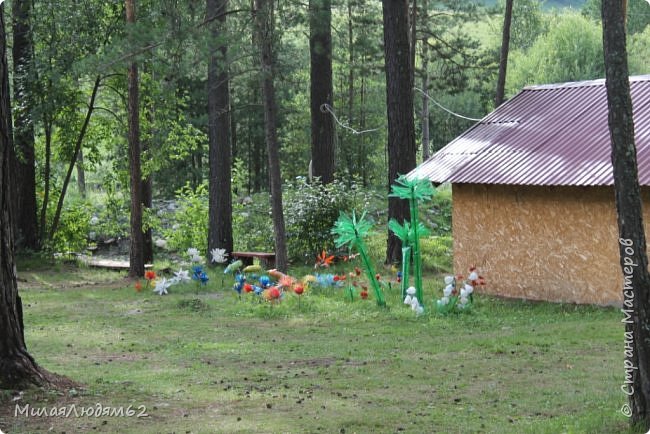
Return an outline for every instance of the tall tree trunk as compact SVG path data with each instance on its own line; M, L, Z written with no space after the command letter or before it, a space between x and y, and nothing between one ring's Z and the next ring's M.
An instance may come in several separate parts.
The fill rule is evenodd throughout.
M429 110L429 100L426 95L422 95L421 121L422 137L422 158L424 162L430 157L430 151ZM424 93L428 93L429 83L428 59L429 53L429 49L427 37L425 36L422 40L422 89ZM422 18L423 22L426 22L428 18L428 0L423 0L422 11Z
M210 23L212 42L218 46L210 54L208 74L209 164L209 220L208 243L208 257L210 257L210 251L215 248L224 249L230 254L233 249L232 218L232 195L231 174L232 158L231 135L230 102L227 46L225 44L226 16L225 12L228 0L207 0L206 14L208 18L218 16L218 18Z
M154 256L153 253L153 243L152 228L150 227L143 231L143 261L145 264L149 264L153 263ZM143 209L151 210L153 206L153 189L152 191L153 184L151 175L149 175L144 179L142 181L142 203ZM148 145L144 141L143 146L143 150L146 150Z
M34 139L34 128L31 111L32 101L29 90L30 75L33 69L33 52L30 21L31 1L27 0L14 0L12 4L13 25L13 72L14 98L17 103L14 113L15 118L14 127L14 146L17 158L13 168L16 186L14 198L15 207L17 211L15 221L17 246L35 250L40 249L37 215Z
M53 122L48 114L43 114L43 124L45 139L45 161L43 175L43 183L44 181L43 191L44 191L40 214L39 233L39 239L42 244L46 241L47 213L47 209L49 204L49 199L51 180L51 157L52 127Z
M133 61L128 68L128 128L131 204L130 229L130 256L129 277L144 277L143 235L142 228L142 186L139 123L139 89L137 64ZM135 23L135 0L126 0L126 21L131 24Z
M409 37L409 5L408 0L382 0L383 8L384 38L387 102L388 130L388 164L389 168L387 190L399 174L405 174L416 166L416 154L413 107L413 76L411 72ZM409 207L407 201L390 197L388 219L394 218L398 221L408 220L410 216ZM392 263L402 261L401 241L389 230L385 262Z
M273 49L274 25L273 0L255 0L255 7L254 11L258 41L260 45L261 73L261 82L264 111L265 137L267 148L272 211L275 241L276 267L281 271L286 272L288 263L287 254L285 228L283 212L279 147L277 135L277 112L274 83L274 62Z
M495 101L495 107L501 105L504 99L505 88L507 67L510 39L510 31L512 16L513 0L506 0L502 38L502 42L500 56L499 70Z
M9 91L7 59L6 54L6 37L4 19L4 5L0 4L0 355L0 389L17 388L23 388L30 384L42 384L47 382L45 375L28 352L24 340L22 310L22 304L17 288L17 283L15 271L11 208L11 190L9 181L11 160L10 155L12 145L10 131L11 117L9 99Z
M50 239L52 239L58 227L65 197L71 176L87 130L94 109L94 105L101 80L101 77L98 75L95 80L92 91L86 115L76 141L75 146L62 187L50 232Z
M142 141L142 154L146 155L151 153L151 149L155 140L156 135L155 126L155 111L153 91L149 91L153 94L146 99L145 108L147 120L147 124L150 130L147 135L147 139ZM153 178L151 173L148 173L142 181L142 204L143 208L151 212L153 205ZM143 263L148 264L152 264L154 259L153 244L153 232L150 226L143 233ZM151 75L151 81L154 81L153 72L152 68ZM150 53L149 64L151 63L152 52ZM145 62L145 67L148 65Z
M320 109L323 104L333 105L332 56L331 15L331 0L309 0L310 18L310 36L309 40L311 65L310 74L311 145L313 176L320 177L322 183L327 184L333 180L335 167L334 132L334 120L330 113Z
M609 114L608 118L612 150L613 175L618 218L620 261L624 277L623 287L625 322L625 382L623 388L628 397L629 407L621 412L631 417L631 423L641 425L644 433L650 426L650 280L640 190L638 179L632 103L630 93L626 50L625 7L621 0L602 0L603 41Z
M76 164L77 178L77 183L78 191L82 198L86 199L86 184L85 177L84 156L83 149L80 149L78 155Z

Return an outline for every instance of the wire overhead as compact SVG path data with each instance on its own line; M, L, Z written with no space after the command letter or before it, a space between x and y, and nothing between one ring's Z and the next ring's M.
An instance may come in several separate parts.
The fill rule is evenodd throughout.
M323 114L328 112L331 114L338 125L350 131L356 135L367 133L374 132L379 130L379 128L370 129L366 130L358 131L341 122L337 117L332 107L329 104L325 103L320 106L320 110Z
M439 103L421 89L417 87L414 87L414 89L420 92L437 106L441 109L450 114L457 117L468 120L477 122L483 120L481 119L473 118L462 115L454 112L448 109Z

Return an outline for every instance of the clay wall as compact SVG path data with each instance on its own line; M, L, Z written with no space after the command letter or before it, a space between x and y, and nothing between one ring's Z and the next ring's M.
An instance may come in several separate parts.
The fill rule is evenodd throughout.
M476 265L489 282L483 292L509 297L568 302L619 305L622 301L622 273L619 261L618 237L613 187L575 187L454 184L452 188L453 204L454 272L466 275L469 265ZM644 209L644 220L648 234L650 219L649 206ZM643 189L644 203L650 204L649 190Z

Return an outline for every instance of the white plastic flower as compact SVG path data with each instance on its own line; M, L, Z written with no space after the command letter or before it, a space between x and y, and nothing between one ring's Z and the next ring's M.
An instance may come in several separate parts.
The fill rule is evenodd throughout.
M445 297L449 297L451 294L454 288L453 285L449 285L443 289L443 294Z
M446 276L444 279L445 284L447 285L451 285L454 281L454 277L452 276Z
M158 281L157 282L155 287L153 291L159 295L164 295L168 294L168 293L167 289L171 286L171 282L167 281L167 279L163 277L163 278Z
M227 261L228 254L227 254L225 249L221 249L215 248L211 250L212 260L212 262L221 263L223 263Z
M190 261L193 263L199 263L203 262L203 258L199 255L195 255L190 257Z
M411 285L406 291L407 294L412 296L416 294L416 288L412 286Z
M191 247L187 249L187 255L191 258L197 256L199 256L199 252L198 249Z
M473 281L478 279L478 275L476 271L473 271L469 274L468 279L471 281Z
M191 277L189 275L189 271L187 270L183 270L182 267L179 271L174 273L175 277L175 279L178 279L178 282L181 283L185 282L189 282L191 281Z
M466 284L464 288L466 291L468 295L472 293L473 293L473 288L474 290L473 286L472 286L468 284Z

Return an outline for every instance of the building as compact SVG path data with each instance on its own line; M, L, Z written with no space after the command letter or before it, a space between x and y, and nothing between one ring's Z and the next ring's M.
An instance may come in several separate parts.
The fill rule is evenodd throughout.
M436 183L451 182L453 202L454 269L459 273L475 264L488 280L485 292L507 297L568 302L619 305L622 301L622 273L620 264L606 93L604 80L590 81L528 87L499 107L411 172L410 176L425 177ZM634 114L639 180L642 187L646 236L650 235L650 75L630 77Z

